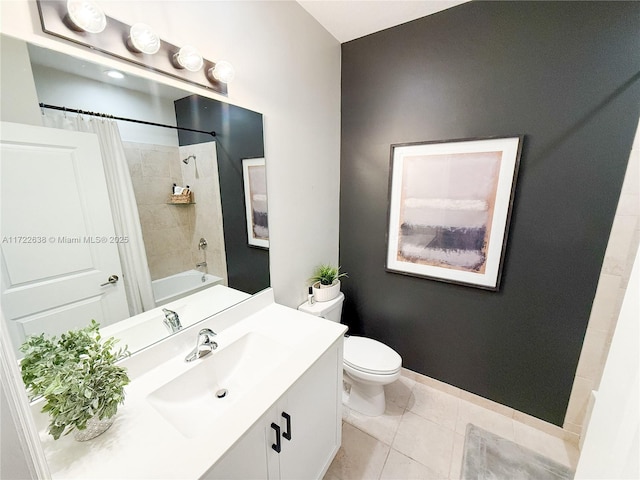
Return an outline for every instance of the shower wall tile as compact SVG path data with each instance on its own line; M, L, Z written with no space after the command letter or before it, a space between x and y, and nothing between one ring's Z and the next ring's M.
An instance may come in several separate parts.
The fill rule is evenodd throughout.
M132 146L125 146L124 150L130 173L132 178L142 178L142 169L140 151L138 147Z
M216 149L215 141L207 143L180 147L180 158L184 159L192 155L196 158L190 158L188 164L180 162L183 180L185 185L189 185L194 195L195 207L191 210L190 225L190 232L191 236L189 246L191 253L192 265L205 261L207 262L207 273L223 278L223 284L228 285L224 239ZM209 244L205 251L199 249L199 238L205 238Z
M195 268L189 246L191 242L193 217L193 205L168 205L173 184L184 185L178 147L165 146L125 142L124 149L130 171L140 219L149 268L152 280L161 278Z
M140 190L140 197L139 204L144 205L166 205L167 202L172 190L172 183L170 178L162 177L145 177L142 178L142 184Z
M622 269L619 274L601 274L593 304L588 328L603 332L612 333L614 329L619 308L618 303L622 279L621 278Z
M144 177L154 177L171 178L171 169L170 165L172 161L178 161L176 154L172 159L170 152L161 152L153 150L145 150L147 149L141 151L141 156L142 172Z
M608 352L611 339L612 333L604 331L599 331L594 329L588 330L585 338L582 353L577 368L576 375L588 379L598 379L601 377Z

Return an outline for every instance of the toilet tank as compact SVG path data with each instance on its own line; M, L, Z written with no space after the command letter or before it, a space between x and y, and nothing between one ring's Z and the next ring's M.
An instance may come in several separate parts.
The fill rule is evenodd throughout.
M340 323L342 308L344 300L344 295L341 291L336 298L332 300L324 302L316 302L312 304L305 302L298 307L298 310L317 316L321 317L334 322Z

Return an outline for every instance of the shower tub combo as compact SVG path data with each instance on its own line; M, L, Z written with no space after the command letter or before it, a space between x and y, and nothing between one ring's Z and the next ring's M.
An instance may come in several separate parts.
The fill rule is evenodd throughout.
M161 306L178 299L216 285L223 283L223 279L219 277L209 274L205 274L196 270L189 270L163 278L152 281L152 288L157 307Z

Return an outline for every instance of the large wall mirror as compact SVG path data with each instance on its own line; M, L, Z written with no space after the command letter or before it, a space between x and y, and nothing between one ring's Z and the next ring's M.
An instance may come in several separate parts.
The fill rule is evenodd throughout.
M218 312L269 286L268 249L249 246L242 163L246 158L264 158L262 114L129 74L120 77L101 65L29 44L28 49L35 84L42 115L42 127L16 126L15 131L3 129L2 176L2 309L16 352L27 334L58 334L96 319L107 333L114 332L134 352L173 333L161 314L160 306L179 313L184 327ZM219 297L207 299L207 309L190 310L182 299L187 295L206 291ZM99 117L90 112L179 127L183 130ZM114 125L119 128L93 134L91 124ZM99 140L71 148L67 143L89 136ZM121 327L135 315L140 321L129 330ZM91 148L97 145L103 162L92 157ZM120 157L118 162L108 164L104 157ZM176 197L184 188L193 195ZM95 263L116 262L100 269ZM135 331L135 338L128 338L124 332ZM2 95L21 95L3 90Z

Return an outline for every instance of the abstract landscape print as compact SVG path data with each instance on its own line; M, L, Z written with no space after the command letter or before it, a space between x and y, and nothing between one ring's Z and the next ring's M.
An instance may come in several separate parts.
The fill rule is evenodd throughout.
M392 271L491 288L497 287L497 276L509 207L514 176L513 148L506 149L493 139L395 146L392 150L392 176L387 261L387 268ZM510 142L509 146L517 148L519 138L515 137L516 143Z
M399 242L397 254L398 260L446 268L485 273L486 257L502 152L481 152L423 156L406 156L403 162Z
M243 170L247 224L248 240L249 245L265 248L269 247L268 211L267 204L266 175L266 170L264 158L252 158L250 159L243 159Z

